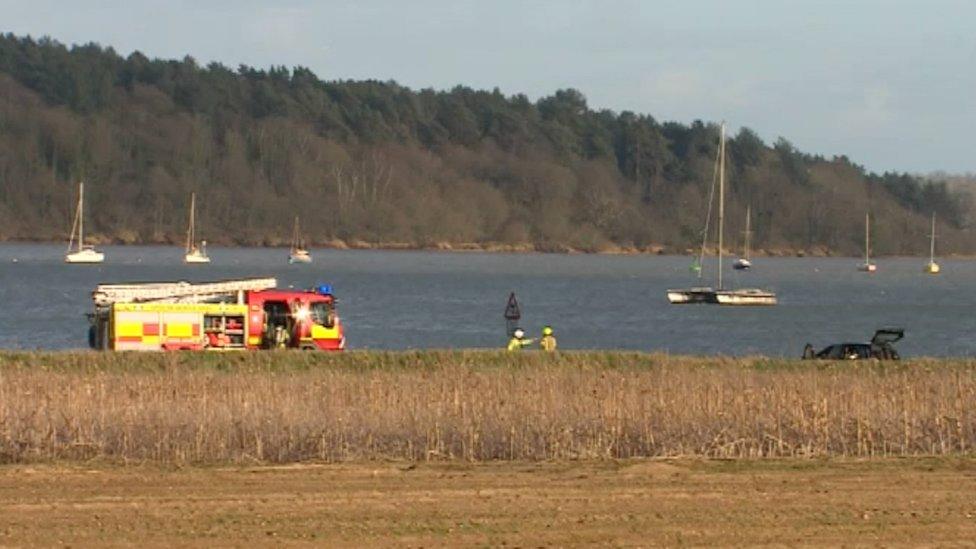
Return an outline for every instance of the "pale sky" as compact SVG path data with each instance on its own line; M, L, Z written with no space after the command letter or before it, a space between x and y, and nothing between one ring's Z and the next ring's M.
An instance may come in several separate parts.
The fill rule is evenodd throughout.
M483 89L498 87L506 94L524 93L534 100L566 86L581 90L592 107L648 113L660 121L727 120L731 126L751 126L769 143L783 135L806 153L843 154L873 170L976 172L976 0L835 0L533 1L529 0L377 1L246 0L57 2L46 0L0 0L0 32L48 36L67 44L94 41L127 55L136 49L151 57L180 58L189 53L202 65L215 60L235 68L242 63L262 68L272 65L307 66L323 79L391 79L413 88L449 89L458 84Z

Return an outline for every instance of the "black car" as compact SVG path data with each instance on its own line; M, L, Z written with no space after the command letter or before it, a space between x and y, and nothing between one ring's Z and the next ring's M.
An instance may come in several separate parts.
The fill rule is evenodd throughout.
M900 356L892 345L904 337L904 330L900 328L885 328L876 331L870 343L843 343L831 345L816 353L809 343L804 347L803 359L842 360L862 360L867 359L890 360L899 360Z

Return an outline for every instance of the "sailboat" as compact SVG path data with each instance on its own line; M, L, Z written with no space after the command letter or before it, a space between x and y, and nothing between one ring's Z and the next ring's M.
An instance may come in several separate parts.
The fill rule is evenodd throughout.
M707 246L712 207L717 179L724 156L721 146L724 142L724 124L723 124L719 150L716 157L715 166L715 171L710 189L708 204L702 236L700 251L690 269L700 280L702 276L702 269ZM717 302L715 289L709 286L700 286L691 288L675 289L668 289L666 293L670 304L713 304ZM721 266L718 273L721 280Z
M706 287L683 289L667 289L667 296L671 304L689 304L694 303L745 306L764 305L777 305L777 295L773 292L756 288L733 290L727 290L723 288L722 269L724 226L725 155L726 143L724 121L720 131L720 143L718 155L719 204L718 219L718 262L717 289ZM711 200L709 206L709 218L710 216ZM705 233L707 239L707 220ZM704 256L704 244L701 252Z
M930 238L930 260L926 265L924 271L927 274L936 274L940 273L941 269L938 263L935 262L934 255L936 231L936 221L935 214L933 211L932 218L932 222Z
M876 272L877 268L876 264L872 263L870 259L870 214L866 212L865 219L865 259L863 264L858 267L858 270L862 272L872 273Z
M65 256L65 263L102 263L104 260L104 254L95 250L93 246L88 246L84 244L84 203L83 182L79 182L79 195L71 234L69 238L68 249ZM75 238L77 234L77 246L73 252Z
M750 228L751 220L751 206L747 207L746 226L744 233L744 251L743 256L737 259L733 264L733 269L738 270L747 270L751 269L752 265L749 258L750 252L749 248L751 232Z
M195 193L191 193L191 201L187 237L185 250L184 263L191 264L197 264L210 263L210 259L206 252L206 241L201 241L199 248L195 242Z
M301 238L301 236L298 216L296 216L292 241L289 257L289 264L300 263L311 263L312 259L309 251L305 248L304 243Z

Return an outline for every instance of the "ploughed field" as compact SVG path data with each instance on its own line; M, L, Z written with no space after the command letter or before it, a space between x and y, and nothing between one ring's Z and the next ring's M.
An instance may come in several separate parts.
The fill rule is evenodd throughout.
M873 460L613 460L549 463L505 462L484 464L381 462L342 464L169 468L156 465L123 467L98 464L0 466L0 545L74 545L135 544L152 546L275 544L453 546L462 545L559 546L576 545L649 546L761 544L838 546L843 545L930 546L971 544L976 535L976 461L970 458L877 459Z
M136 543L154 545L268 542L274 543L451 545L692 544L941 544L976 540L976 412L976 362L923 360L894 363L836 363L609 353L511 354L487 351L320 354L292 352L221 354L0 353L0 545Z

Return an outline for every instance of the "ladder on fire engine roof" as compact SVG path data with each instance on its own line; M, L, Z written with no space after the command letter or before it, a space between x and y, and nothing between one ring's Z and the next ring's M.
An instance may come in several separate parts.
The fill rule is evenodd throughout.
M277 287L276 278L256 278L202 283L192 283L184 281L164 283L99 284L92 294L93 303L100 308L119 302L138 303L151 302L178 303L195 303L211 301L232 297L240 301L242 292L263 290Z

